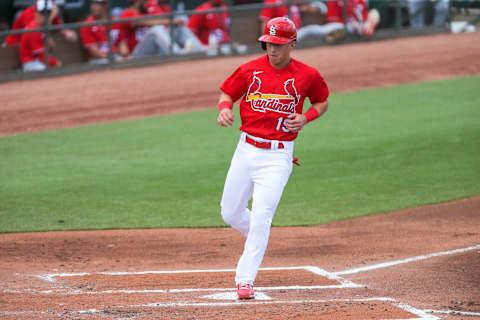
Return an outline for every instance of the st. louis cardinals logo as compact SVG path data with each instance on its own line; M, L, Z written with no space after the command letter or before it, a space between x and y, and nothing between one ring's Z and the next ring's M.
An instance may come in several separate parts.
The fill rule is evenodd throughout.
M257 75L264 71L253 71L254 76L251 83L249 86L246 96L246 101L250 102L251 106L254 111L265 112L265 110L269 110L281 113L289 114L294 113L297 106L300 100L301 96L297 94L297 91L294 84L294 77L284 82L284 90L286 94L279 94L263 93L260 91L261 87L261 80Z
M276 29L274 25L271 25L269 30L269 34L273 36L277 35L276 34Z

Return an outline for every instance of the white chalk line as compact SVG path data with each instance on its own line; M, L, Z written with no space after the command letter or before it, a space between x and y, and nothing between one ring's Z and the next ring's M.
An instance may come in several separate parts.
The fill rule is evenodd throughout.
M318 267L312 266L297 266L295 267L278 267L260 268L259 271L268 271L303 270L321 276L328 278L330 280L337 281L340 285L294 286L258 287L255 289L260 291L279 290L303 290L326 289L358 288L366 286L357 284L336 275ZM157 274L174 274L197 273L212 273L235 272L235 269L208 269L206 270L184 270L162 271L155 270L151 271L127 272L108 272L88 273L84 272L80 273L55 273L42 275L38 275L37 277L51 283L55 282L57 278L74 277L78 277L94 275L104 275L117 276L134 275ZM186 293L190 292L231 291L231 288L185 288L183 289L163 289L141 290L114 290L92 291L58 289L54 291L50 290L39 291L38 293L49 294L101 294L124 293L130 294L145 293ZM11 291L8 293L21 293ZM28 293L33 293L29 289Z
M395 300L391 298L385 297L375 297L371 298L345 299L321 299L309 300L311 299L303 300L263 300L261 301L251 300L247 302L243 302L238 300L234 302L170 302L164 303L160 302L156 303L151 303L134 305L130 305L130 307L200 307L223 306L227 307L232 306L236 306L240 305L244 303L250 305L280 304L287 304L320 303L343 302L363 302L380 301L384 301L393 303Z
M388 262L373 265L346 270L337 272L333 272L332 274L338 276L343 275L354 274L367 271L383 268L394 266L396 265L425 260L430 258L467 252L478 249L480 249L480 244L478 245L470 246L470 247L452 250L435 253L419 256L409 258L405 259Z
M429 258L461 253L473 250L480 249L480 244L464 248L434 253L393 261L357 268L335 272L329 272L323 269L313 266L283 267L260 268L259 270L268 271L295 270L304 270L335 280L347 282L349 281L340 277L342 275L353 274L365 271L373 270L392 266L402 264L424 260ZM107 272L89 273L85 272L79 273L54 273L41 275L37 275L37 277L49 282L55 282L55 278L60 277L73 277L78 276L101 275L121 276L130 275L161 274L172 274L195 273L210 273L231 272L235 272L235 269L206 269L202 270L179 270L161 271L155 270L149 271L127 272Z
M304 269L318 275L326 277L331 280L334 280L340 283L344 287L353 288L366 287L363 285L357 284L352 282L352 281L345 279L333 273L327 271L318 267L312 266L305 266Z
M357 268L336 272L329 272L317 267L308 266L294 267L266 268L261 268L260 270L272 271L283 270L306 270L338 281L342 284L338 286L307 286L269 287L255 288L258 290L295 290L336 288L346 288L365 287L362 285L356 284L339 276L378 269L413 262L419 261L435 257L467 252L473 250L480 249L480 245L475 245L469 247L435 253L404 259ZM234 272L236 269L210 269L206 270L185 270L163 271L120 272L101 272L96 274L117 276L126 275L157 274L196 273ZM477 313L457 311L429 310L420 310L404 304L398 303L396 306L421 317L422 320L434 320L439 318L431 315L431 313L445 313L477 316ZM190 292L215 291L228 291L232 288L210 288L208 289L182 289L160 290L108 290L97 292L99 293L139 293ZM45 281L54 282L56 277L61 277L84 276L91 275L91 273L58 273L37 276ZM270 301L254 302L255 304L274 303L293 303L290 299L289 301ZM315 301L323 302L320 300L305 300L297 303L315 303ZM42 293L52 293L52 290L47 290ZM205 305L215 306L219 303L210 304ZM96 292L83 292L85 293L95 294ZM77 290L73 292L81 292ZM221 303L224 305L229 303ZM32 290L27 291L32 293Z
M406 311L414 314L420 317L420 319L427 320L438 320L439 318L435 316L428 314L425 310L421 310L408 305L403 303L394 303L396 306Z
M249 305L257 305L288 304L292 305L297 304L311 304L343 302L349 303L356 302L373 302L377 301L390 303L394 306L398 307L420 318L396 319L393 320L438 320L439 318L425 313L425 312L404 304L398 304L394 299L386 297L374 297L372 298L344 299L329 299L307 300L279 300L275 301L267 300L258 301L252 300L247 302L237 301L233 302L191 303L187 302L175 303L155 303L141 304L122 306L115 306L115 308L155 308L178 307L226 307L237 306L242 304ZM85 310L68 310L68 314L89 314L91 315L104 313L106 310L90 309ZM0 313L4 315L15 315L38 314L43 314L48 313L43 311L5 311ZM57 312L48 312L49 314L54 313L61 314Z
M73 277L78 276L101 275L121 276L130 275L160 274L173 274L196 273L212 273L231 272L235 272L237 269L206 269L202 270L172 270L168 271L160 270L143 271L133 272L107 272L89 273L85 272L79 273L54 273L42 275L38 275L37 277L46 281L50 282L54 282L56 277ZM301 267L280 267L260 268L260 270L267 271L292 270L307 270L306 267L299 266Z
M87 291L78 289L74 290L69 289L41 290L26 289L24 290L8 290L10 289L3 290L3 293L20 294L46 294L79 295L83 294L88 295L111 294L117 294L121 293L128 294L149 294L172 293L182 293L205 292L210 292L214 291L223 292L232 291L232 287L228 288L196 288L174 289L155 289L133 290L124 289L95 291ZM307 290L330 289L357 288L364 287L363 285L351 284L342 284L338 285L318 286L288 286L266 287L255 287L255 290L262 291L294 290Z
M471 316L480 316L480 312L470 312L466 311L450 310L435 310L425 309L427 310L422 310L427 313L444 314L456 315Z
M24 294L46 294L79 295L84 294L88 295L111 294L116 294L120 293L131 294L160 293L179 293L202 292L209 292L216 291L221 292L232 291L232 288L188 288L184 289L155 289L133 290L124 289L114 290L91 291L66 289L44 290L35 290L31 289L19 290L3 290L3 293ZM255 290L262 291L294 290L312 290L333 289L356 288L363 288L363 285L333 285L329 286L290 286L268 287L255 287Z
M366 302L377 301L390 302L392 305L404 310L420 318L394 319L397 320L438 320L439 318L428 314L423 310L418 309L402 303L396 303L395 299L387 297L375 297L373 298L343 299L331 299L309 300L268 300L247 302L250 304L259 305L282 304L303 304L307 303L310 304L321 303L344 302ZM235 302L197 303L154 303L135 305L130 307L203 307L201 306L210 307L224 307L237 306L242 302L237 301Z

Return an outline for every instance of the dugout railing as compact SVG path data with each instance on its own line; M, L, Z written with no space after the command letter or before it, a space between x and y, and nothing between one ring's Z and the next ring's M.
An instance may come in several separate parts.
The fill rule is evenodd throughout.
M170 19L170 25L173 25L173 19L180 15L189 17L193 14L207 14L228 11L231 17L230 30L232 44L236 41L246 44L248 48L247 53L255 52L260 50L255 41L261 32L259 16L261 9L265 7L274 7L293 4L311 3L311 0L289 0L284 3L267 5L257 3L234 5L232 0L225 1L228 5L227 9L220 8L198 12L193 9L172 12L168 14L156 15L150 15L142 17L114 20L111 14L112 0L108 0L107 20L101 20L90 23L79 22L56 25L46 25L34 30L18 30L0 31L0 40L11 34L23 34L29 32L42 32L46 35L44 39L45 47L48 48L49 37L56 37L59 42L64 45L64 55L59 57L69 60L63 67L54 69L48 68L44 71L27 74L20 71L19 56L13 63L9 60L14 58L15 48L0 48L0 80L7 80L32 76L54 74L65 72L72 72L102 68L110 68L163 62L182 59L188 59L205 56L199 54L184 56L174 56L171 49L169 55L143 58L139 58L126 62L115 62L113 58L111 38L109 36L109 45L110 51L108 64L102 65L84 65L87 61L85 53L80 43L68 44L53 33L62 29L71 29L78 30L82 27L86 26L106 24L109 35L114 23L133 22L154 19L161 17ZM387 16L386 12L393 12L393 16L389 18L389 25L382 20L382 31L374 38L387 38L410 34L408 25L405 21L405 0L392 0L382 4L381 15ZM414 34L429 32L437 32L448 31L444 26L440 28L424 28L424 30L415 30ZM312 46L325 44L321 41L302 43L301 46ZM176 8L177 2L173 0L168 1L172 8ZM347 40L362 40L351 37ZM68 59L70 55L75 56L75 59ZM47 61L49 53L46 49ZM313 21L317 17L310 17ZM342 14L346 15L345 9ZM386 0L376 0L377 2ZM324 2L333 0L325 0Z

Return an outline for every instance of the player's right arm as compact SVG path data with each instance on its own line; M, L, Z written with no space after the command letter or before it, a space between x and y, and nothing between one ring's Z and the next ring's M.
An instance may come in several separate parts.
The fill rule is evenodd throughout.
M238 100L243 96L244 96L247 90L247 85L245 73L247 69L243 65L236 69L234 73L228 77L220 87L221 91L219 102L219 114L217 118L218 124L225 127L232 126L234 121L233 103Z
M224 127L233 126L234 120L234 114L232 110L233 104L233 99L229 95L224 92L223 91L220 95L219 102L219 114L217 118L217 122L219 125Z

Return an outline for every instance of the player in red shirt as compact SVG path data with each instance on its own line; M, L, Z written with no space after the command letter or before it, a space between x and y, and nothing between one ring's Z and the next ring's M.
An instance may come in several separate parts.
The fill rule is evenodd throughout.
M243 234L246 238L244 250L237 266L235 279L238 297L242 299L254 298L253 284L267 247L272 220L283 191L292 170L294 141L304 125L324 114L327 110L329 91L326 83L317 70L291 57L291 53L296 45L296 27L290 19L281 17L268 21L264 33L259 39L268 54L242 65L222 83L219 104L218 124L225 127L232 126L234 121L233 103L240 99L241 132L239 141L226 178L221 203L221 213L225 222ZM303 102L308 97L312 106L303 114ZM253 198L252 209L248 209L249 198Z
M379 21L379 15L376 9L369 10L367 0L350 0L346 2L346 27L348 32L360 35L371 36ZM345 0L339 0L335 1L331 1L327 3L327 16L326 18L328 23L334 22L345 23L343 19L343 8L345 5ZM375 14L375 17L371 16Z
M148 14L156 15L161 14L167 14L171 12L171 8L170 7L166 2L162 0L158 1L159 0L148 0L147 4L146 5Z
M208 45L211 40L215 41L220 44L228 43L230 40L229 28L230 20L230 14L226 11L222 12L205 14L195 14L190 16L188 24L189 28L193 31L204 45ZM221 0L210 0L202 4L195 8L195 11L199 12L221 8L227 9L229 7ZM211 39L212 36L215 40Z
M37 11L38 6L45 6L45 0L37 0L35 4L25 9L18 17L15 21L13 25L11 30L18 30L25 29L31 22L35 20L35 14L38 10ZM51 0L47 0L47 6L52 8L50 15L49 24L58 25L63 23L57 6ZM5 45L19 45L21 40L21 34L16 34L14 35L9 35L5 40ZM63 29L60 31L68 41L74 41L78 38L76 34L73 30L67 29Z
M298 32L302 25L300 10L301 6L297 6L296 4L290 4L287 9L286 0L264 0L263 5L273 5L275 4L279 6L266 7L262 8L260 13L261 27L262 33L266 24L270 19L278 17L289 17L294 23Z
M140 57L154 55L161 55L168 54L172 44L173 54L179 54L198 52L204 52L205 49L198 39L185 24L184 18L175 18L173 21L174 25L173 34L173 45L168 26L170 22L169 18L157 17L148 20L133 22L118 23L120 46L119 50L122 55L130 54L134 57ZM151 0L129 0L133 5L122 12L120 18L127 18L142 17L148 14L149 8L152 13L158 14L159 7L151 6Z
M371 36L378 25L380 20L379 12L375 9L370 10L366 0L350 0L346 2L342 0L327 1L326 23L321 25L314 24L306 26L299 31L298 36L299 40L313 39L325 37L327 42L333 42L341 40L345 37L345 32L362 36ZM345 2L346 4L346 25L343 18Z
M203 14L200 13L191 15L189 19L188 26L200 40L208 48L207 54L212 55L217 55L219 50L223 54L230 54L234 50L238 53L244 53L247 49L245 45L234 42L232 47L230 40L230 33L229 29L230 23L230 16L228 11ZM209 0L200 5L195 8L196 12L218 9L221 8L226 9L229 7L221 0Z
M46 69L44 38L45 37L44 33L37 32L28 33L22 34L20 45L20 58L24 72L37 71L42 71ZM34 20L25 28L29 30L38 28L44 24L44 11L51 12L52 7L45 7L40 4L34 15ZM59 66L62 64L53 55L49 55L49 60L48 62L50 66Z
M80 33L84 47L86 47L89 58L89 62L95 64L108 62L109 47L108 38L108 29L106 24L98 24L100 25L85 26L80 29ZM90 9L91 14L84 22L88 23L107 19L107 0L91 0ZM112 53L116 61L120 61L124 59L118 54L117 42L118 40L118 30L112 27L111 31Z

